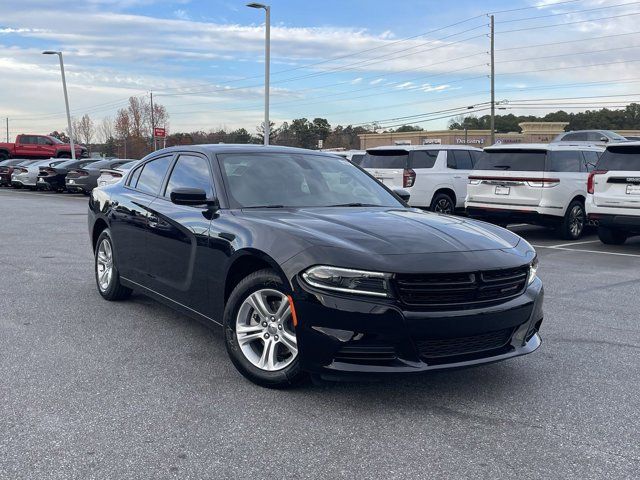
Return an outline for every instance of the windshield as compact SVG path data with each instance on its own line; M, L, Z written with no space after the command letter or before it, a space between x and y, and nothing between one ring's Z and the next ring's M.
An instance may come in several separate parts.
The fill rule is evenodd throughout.
M615 141L628 141L628 139L627 138L612 131L607 131L607 135L610 136L608 137Z
M363 168L378 168L401 169L407 168L409 155L406 150L374 150L366 153L360 165Z
M346 160L330 156L293 153L231 153L218 156L232 208L265 207L324 207L344 205L349 206L373 206L402 207L401 203L375 180Z
M640 171L640 146L628 147L616 147L610 146L603 154L597 164L596 170L607 170L630 171Z
M486 150L479 155L479 158L474 168L476 170L493 170L516 171L545 171L546 150L531 150L515 149L513 150Z
M47 138L53 142L57 144L64 144L64 142L55 137L49 136Z

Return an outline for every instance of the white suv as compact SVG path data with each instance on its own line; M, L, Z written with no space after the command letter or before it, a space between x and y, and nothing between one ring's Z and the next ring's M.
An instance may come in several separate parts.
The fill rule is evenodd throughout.
M572 240L580 237L586 223L585 202L587 195L587 177L593 169L604 149L600 146L554 143L550 144L528 144L492 146L485 149L469 179L468 195L465 204L468 215L505 226L511 223L529 223L555 227L562 238Z
M429 209L441 213L453 213L456 208L463 208L467 190L468 176L482 150L473 147L454 145L430 145L426 146L399 146L377 147L368 150L360 166L390 188L403 188L410 193L409 204L414 207Z
M606 244L623 244L629 236L640 235L640 142L630 142L622 144L610 144L598 162L595 170L590 173L588 180L588 194L586 204L586 208L589 220L599 224L598 233L600 240Z

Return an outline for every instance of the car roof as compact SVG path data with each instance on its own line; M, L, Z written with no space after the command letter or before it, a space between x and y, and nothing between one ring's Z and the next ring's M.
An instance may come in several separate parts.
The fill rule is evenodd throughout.
M454 145L432 144L428 145L395 145L383 146L375 147L367 149L367 152L381 150L403 150L407 151L418 150L473 150L480 151L482 149L468 145Z
M485 148L485 150L495 151L500 150L532 150L551 151L574 150L583 150L604 151L604 147L600 145L584 143L547 143L522 143L520 144L496 144Z
M238 153L289 153L310 154L334 157L335 154L318 150L312 150L294 147L278 146L272 145L266 146L259 144L201 144L197 145L180 145L159 150L153 153L154 156L160 153L168 153L190 151L199 152L207 154Z

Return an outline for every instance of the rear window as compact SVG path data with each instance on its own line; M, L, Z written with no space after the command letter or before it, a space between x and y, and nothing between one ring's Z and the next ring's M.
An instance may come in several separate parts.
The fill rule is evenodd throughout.
M411 168L419 169L422 168L433 168L436 160L440 150L416 150L412 152L411 159Z
M545 171L546 150L535 150L515 149L513 150L485 150L480 156L474 168L477 170L493 170L516 171Z
M596 169L601 170L637 171L640 171L640 146L635 146L633 147L609 147L603 154L597 164Z
M580 172L583 164L583 157L581 152L577 150L564 150L562 151L555 151L549 152L549 166L548 171L553 172Z
M409 155L406 150L376 150L374 151L367 152L360 166L364 168L377 168L400 169L407 168Z
M354 154L351 159L352 162L357 165L361 165L363 160L365 156L365 154Z

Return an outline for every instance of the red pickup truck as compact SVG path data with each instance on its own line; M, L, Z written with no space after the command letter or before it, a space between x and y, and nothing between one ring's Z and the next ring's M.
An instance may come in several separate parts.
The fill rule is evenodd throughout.
M59 158L71 158L71 151L70 144L65 143L54 137L45 135L23 134L17 136L15 143L0 143L0 161L12 158L38 159ZM76 158L88 157L88 151L86 147L75 144Z

